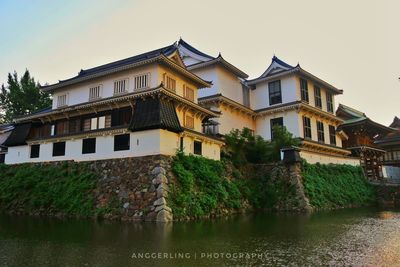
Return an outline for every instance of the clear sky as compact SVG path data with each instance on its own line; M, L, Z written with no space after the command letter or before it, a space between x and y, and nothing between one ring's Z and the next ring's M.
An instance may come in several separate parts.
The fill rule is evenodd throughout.
M42 83L51 83L74 76L80 70L124 58L171 44L180 37L202 51L216 56L220 52L229 61L253 77L260 75L268 66L274 54L291 65L299 63L306 70L343 90L344 94L338 97L336 101L364 111L369 117L388 126L395 115L400 116L400 14L400 1L394 0L371 1L351 0L322 1L318 0L286 1L269 1L204 0L200 1L168 0L112 0L73 0L63 1L41 0L30 1L16 0L0 0L0 83L5 83L8 72L16 71L21 74L27 67L35 78Z

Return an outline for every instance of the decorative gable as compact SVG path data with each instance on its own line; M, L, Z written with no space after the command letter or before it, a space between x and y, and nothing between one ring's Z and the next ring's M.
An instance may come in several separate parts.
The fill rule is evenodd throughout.
M263 78L268 76L274 74L284 71L294 68L294 67L284 62L275 56L274 56L270 65L267 69L261 76L260 78Z

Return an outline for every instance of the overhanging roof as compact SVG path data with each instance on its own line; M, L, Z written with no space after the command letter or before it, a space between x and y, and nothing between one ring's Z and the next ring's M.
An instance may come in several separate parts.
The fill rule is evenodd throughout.
M255 85L261 82L269 81L275 79L293 74L297 74L312 80L323 87L327 88L335 94L342 94L343 90L339 89L325 81L319 78L307 71L300 67L299 63L294 67L286 63L275 56L274 56L270 65L264 73L260 77L253 79L247 80L247 85Z
M160 49L155 50L132 57L85 70L81 70L78 75L69 79L59 81L58 83L41 87L42 90L46 92L52 92L57 89L58 89L81 82L108 75L133 68L153 63L160 63L168 66L195 82L201 87L210 87L211 83L202 79L188 70L183 66L179 65L168 57L177 51L177 45L175 42L174 44Z

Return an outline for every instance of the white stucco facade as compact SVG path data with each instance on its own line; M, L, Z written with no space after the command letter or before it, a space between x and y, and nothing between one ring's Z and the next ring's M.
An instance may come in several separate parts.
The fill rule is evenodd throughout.
M130 134L130 145L129 150L119 151L114 151L114 134L100 135L88 138L96 138L96 152L91 154L82 154L82 145L84 137L71 138L65 139L54 139L34 144L40 144L40 152L38 158L31 158L31 145L16 146L10 147L5 158L5 164L16 164L32 162L46 162L72 160L75 161L88 161L119 158L130 157L138 157L150 155L175 155L180 148L180 141L181 135L169 131L156 129L138 132L129 132L125 131L117 134ZM208 158L216 160L220 160L220 145L212 142L206 142L202 141L202 155ZM201 140L188 136L183 136L184 140L184 152L188 154L194 154L194 149L193 144L195 140ZM53 156L53 142L65 142L65 156Z

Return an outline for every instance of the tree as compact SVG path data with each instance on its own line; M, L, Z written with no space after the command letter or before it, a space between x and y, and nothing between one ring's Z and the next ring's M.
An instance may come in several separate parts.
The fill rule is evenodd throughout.
M280 149L293 146L298 146L300 143L298 139L293 137L293 136L285 127L279 126L273 126L274 137L272 141L266 141L260 136L254 135L250 129L244 127L242 131L237 129L230 132L229 134L225 135L225 140L226 144L225 149L225 156L236 166L240 166L247 163L265 163L279 161L280 159Z
M1 86L0 97L0 118L0 122L12 122L16 117L28 114L50 106L51 104L51 100L49 94L45 93L40 90L40 84L35 82L34 78L30 76L29 70L26 70L22 77L19 80L17 72L11 73L8 74L7 86L3 85Z

